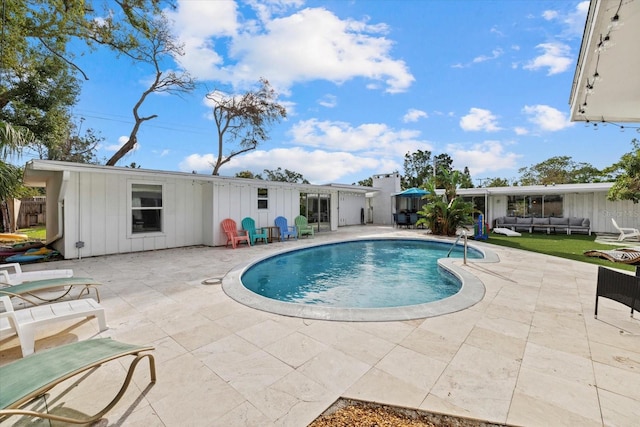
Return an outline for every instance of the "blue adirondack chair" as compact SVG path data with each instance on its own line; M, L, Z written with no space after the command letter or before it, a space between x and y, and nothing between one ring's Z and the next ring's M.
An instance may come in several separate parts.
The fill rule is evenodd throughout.
M255 223L254 219L250 217L247 217L242 220L241 225L242 223L242 228L248 232L250 241L251 241L251 245L255 245L256 241L260 239L266 244L268 241L268 235L266 229L256 229Z
M288 226L287 219L284 217L280 216L275 219L275 226L279 227L280 233L280 240L283 241L291 237L297 239L298 235L297 230L295 226Z

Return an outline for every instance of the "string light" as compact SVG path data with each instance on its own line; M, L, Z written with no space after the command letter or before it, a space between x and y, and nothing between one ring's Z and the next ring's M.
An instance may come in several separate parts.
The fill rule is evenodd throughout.
M611 23L606 34L600 34L598 43L596 49L597 56L594 74L592 75L593 79L592 81L587 78L585 95L584 100L579 110L580 114L585 115L587 112L588 103L587 102L588 97L593 93L595 84L601 80L601 77L598 69L599 67L600 54L613 45L610 36L612 28L622 25L620 21L620 11L624 0L620 0L617 8L614 14L610 19ZM619 128L620 132L623 132L627 129L634 129L640 134L640 126L634 126L624 125L608 121L603 118L600 122L602 128L608 124ZM592 126L595 131L599 130L598 123L585 119L585 127Z
M597 131L599 127L598 123L602 124L600 127L604 127L608 125L614 126L619 128L620 132L624 132L627 129L635 129L640 134L640 126L635 126L625 125L605 120L603 117L602 120L598 122L593 122L589 120L585 120L585 127L593 126L593 129Z

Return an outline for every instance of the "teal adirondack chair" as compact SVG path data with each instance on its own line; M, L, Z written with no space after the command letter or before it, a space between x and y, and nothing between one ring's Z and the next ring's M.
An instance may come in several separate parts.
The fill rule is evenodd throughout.
M256 241L260 239L266 244L268 241L268 237L266 229L256 229L255 223L254 219L250 217L247 217L242 220L241 225L242 223L242 228L248 232L250 241L251 241L251 245L255 245Z
M299 236L303 236L305 235L310 236L314 236L314 231L313 227L308 224L308 220L305 216L299 215L301 216L297 216L294 220L298 233Z

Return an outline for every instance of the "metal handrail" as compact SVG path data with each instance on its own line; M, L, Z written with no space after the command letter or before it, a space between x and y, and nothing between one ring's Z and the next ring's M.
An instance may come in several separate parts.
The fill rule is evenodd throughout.
M463 231L457 238L449 250L446 257L450 257L450 254L461 238L464 238L464 242L463 263L465 266L467 263L467 245L468 241L466 231Z

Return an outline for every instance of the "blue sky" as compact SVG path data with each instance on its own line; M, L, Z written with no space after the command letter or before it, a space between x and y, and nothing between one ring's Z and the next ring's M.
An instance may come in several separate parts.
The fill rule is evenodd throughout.
M379 173L402 172L404 153L419 150L450 154L457 170L469 166L475 185L490 177L517 179L519 169L563 154L600 168L616 162L622 154L630 151L635 132L622 132L612 125L598 129L569 121L569 97L587 11L588 1L498 0L366 0L306 1L302 0L236 1L177 0L177 9L169 13L176 35L184 43L185 55L169 67L188 70L200 82L193 93L182 96L153 95L142 107L141 113L159 117L142 125L137 149L119 162L120 167L135 162L146 169L210 173L216 156L216 129L205 99L206 91L244 92L261 77L268 79L280 95L279 102L287 107L288 118L271 129L271 139L254 151L238 157L222 168L221 175L232 176L245 169L257 173L280 167L300 173L312 183L353 183ZM97 129L106 139L97 156L109 158L132 128L131 111L152 71L101 50L81 57L79 63L91 79L83 83L81 99L73 114L84 119L81 127Z

